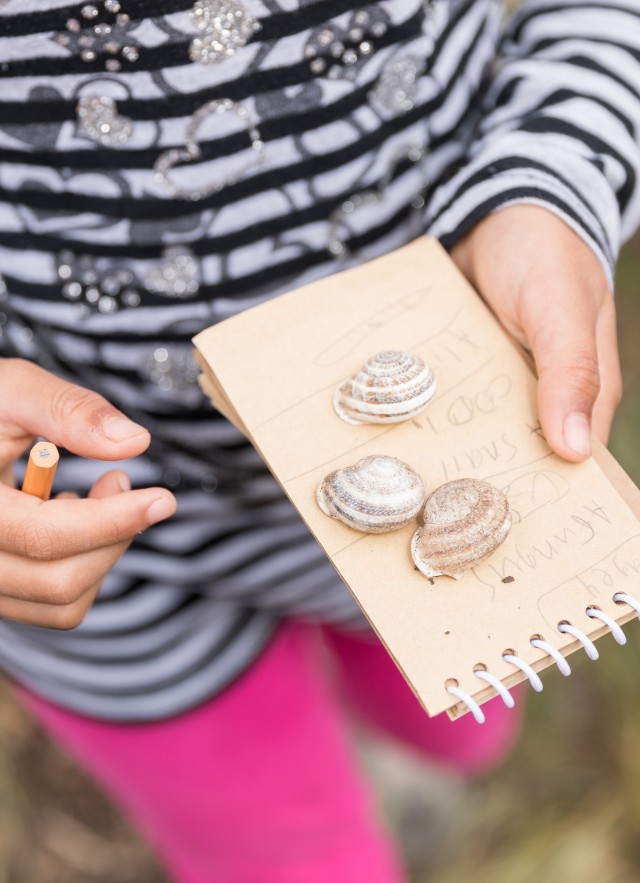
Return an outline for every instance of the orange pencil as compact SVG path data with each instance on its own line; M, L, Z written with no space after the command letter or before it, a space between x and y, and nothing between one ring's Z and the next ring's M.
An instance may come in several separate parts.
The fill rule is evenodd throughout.
M25 477L22 488L23 492L36 496L45 501L49 499L54 476L59 458L59 452L54 444L47 442L37 442L30 451Z

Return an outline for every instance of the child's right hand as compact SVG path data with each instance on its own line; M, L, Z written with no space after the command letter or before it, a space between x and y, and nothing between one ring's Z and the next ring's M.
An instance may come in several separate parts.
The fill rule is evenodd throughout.
M0 617L34 625L62 629L71 629L81 622L93 602L105 575L139 532L176 512L174 495L161 487L130 491L127 473L112 470L98 479L85 500L67 494L45 502L0 483ZM76 454L94 459L117 461L141 454L150 442L149 432L123 415L99 395L63 381L25 360L0 358L0 475L5 474L12 463L30 447L38 435Z

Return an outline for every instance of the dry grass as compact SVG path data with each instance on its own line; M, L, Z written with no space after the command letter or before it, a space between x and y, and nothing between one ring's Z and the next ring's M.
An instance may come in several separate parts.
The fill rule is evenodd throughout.
M63 755L21 709L6 689L0 689L0 883L162 883L165 879L146 847L135 837L119 814L67 757Z
M366 745L364 753L380 789L388 818L399 834L416 883L600 883L637 883L640 875L640 623L627 625L628 645L619 648L608 638L600 642L602 658L596 665L583 658L568 681L548 670L543 694L530 696L524 736L515 752L502 768L472 784L462 783L419 765L394 750ZM165 879L152 856L103 797L26 717L7 692L0 687L0 883L162 883ZM619 270L620 339L626 386L625 399L617 420L612 449L636 482L640 484L640 358L640 244L639 240L626 248Z

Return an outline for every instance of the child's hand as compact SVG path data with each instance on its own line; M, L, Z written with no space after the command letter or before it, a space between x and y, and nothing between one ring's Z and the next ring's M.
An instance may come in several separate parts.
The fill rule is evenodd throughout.
M618 355L614 301L603 270L591 249L561 220L544 208L522 205L504 208L481 221L451 252L454 260L494 311L507 330L533 353L539 378L538 405L541 426L551 448L567 460L581 461L591 454L590 429L603 441L607 442L613 417L621 396L622 384Z
M130 491L125 472L112 471L99 478L86 500L67 495L45 502L0 483L0 617L40 626L67 629L79 625L94 600L104 577L138 532L174 513L176 501L168 491L158 488ZM102 460L119 460L138 455L149 445L149 432L126 418L99 395L65 382L24 360L0 359L0 474L4 474L16 458L29 448L37 434L79 455Z

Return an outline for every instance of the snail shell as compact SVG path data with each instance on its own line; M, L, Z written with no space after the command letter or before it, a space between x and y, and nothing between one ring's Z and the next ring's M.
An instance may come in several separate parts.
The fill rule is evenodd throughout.
M486 482L468 477L443 484L429 496L426 502L423 516L424 526L418 529L412 538L411 551L413 561L421 572L429 577L445 575L459 579L463 573L488 557L507 538L511 525L511 517L507 498L499 489Z
M378 353L369 359L355 376L346 380L336 389L333 399L334 409L340 418L351 424L376 423L393 423L409 419L422 411L427 405L436 391L436 384L431 368L422 358L409 353L393 350Z
M425 489L420 476L409 466L401 460L387 456L370 456L357 461L354 465L332 472L325 477L317 489L317 502L323 512L357 530L368 533L385 533L401 528L413 520L424 503Z

